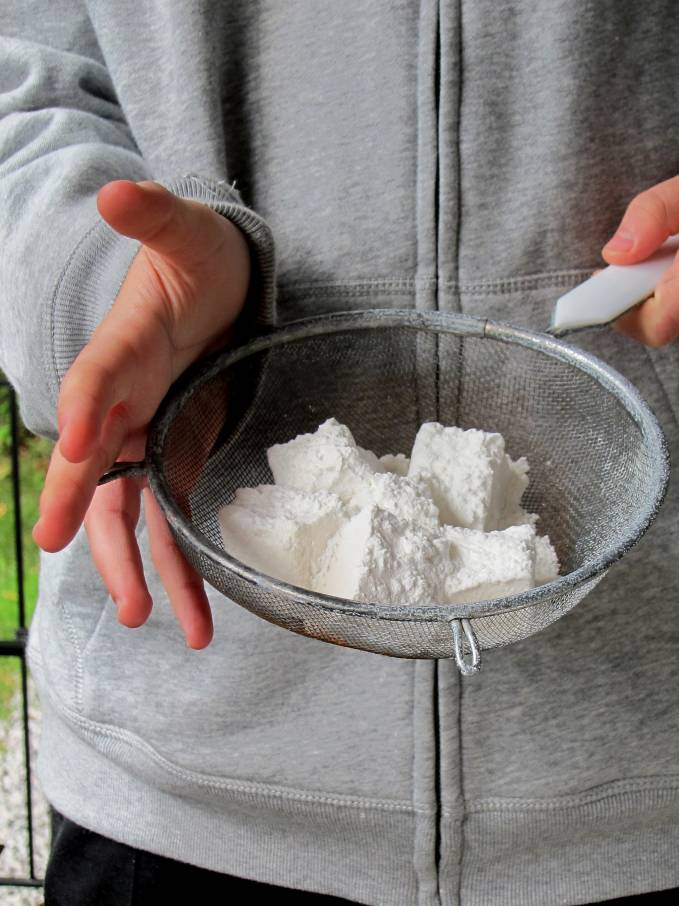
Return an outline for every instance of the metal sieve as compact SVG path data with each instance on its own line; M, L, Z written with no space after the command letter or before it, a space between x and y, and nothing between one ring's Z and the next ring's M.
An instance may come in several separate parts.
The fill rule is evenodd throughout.
M631 383L599 360L548 335L461 315L422 311L374 310L318 317L296 322L238 348L220 352L191 369L173 386L150 425L144 463L118 465L101 480L144 472L185 557L212 587L255 614L292 631L329 642L393 656L416 658L455 658L463 674L479 669L481 650L509 644L541 630L574 607L603 578L609 566L639 540L657 513L669 479L666 443L656 419ZM241 488L273 481L266 459L266 448L314 430L330 416L349 426L358 444L378 454L408 452L423 421L501 432L511 457L528 456L531 481L521 505L540 516L539 531L548 534L558 553L562 574L555 581L521 594L471 604L370 604L329 597L266 576L230 556L223 548L216 512Z

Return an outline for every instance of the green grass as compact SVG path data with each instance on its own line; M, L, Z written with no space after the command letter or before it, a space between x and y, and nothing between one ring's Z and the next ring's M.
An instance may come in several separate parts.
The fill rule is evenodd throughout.
M2 388L0 406L0 637L4 640L14 640L19 617L14 535L14 514L12 490L9 432L7 418L7 391ZM24 549L24 589L27 624L32 616L37 595L38 575L38 551L31 538L31 529L38 516L38 500L51 446L49 442L22 432L19 455L22 520L22 533ZM17 658L0 658L0 720L6 717L9 703L19 683L19 663Z

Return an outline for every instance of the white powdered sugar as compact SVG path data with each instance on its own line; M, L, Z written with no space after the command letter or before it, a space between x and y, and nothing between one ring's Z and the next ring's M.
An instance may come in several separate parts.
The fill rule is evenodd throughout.
M354 495L360 492L367 480L376 473L386 471L375 454L357 446L349 429L334 419L329 419L321 425L315 433L300 435L288 443L274 445L268 451L267 455L275 484L307 492L332 492L338 495L343 502L351 503Z
M506 528L525 516L520 506L520 500L528 485L528 464L524 458L513 461L506 455L504 440L501 434L443 426L437 423L425 423L419 430L413 448L408 473L409 477L422 476L428 484L432 498L439 507L442 523L486 531Z
M414 522L410 523L375 505L366 505L350 518L329 543L319 565L313 589L332 596L362 601L402 602L407 601L420 602L433 601L437 585L433 575L439 571L444 551L437 546L436 535Z
M268 458L275 484L239 489L232 503L222 508L218 516L225 549L239 560L272 577L328 595L365 602L421 605L470 602L515 594L556 578L559 570L558 558L547 536L536 535L537 517L521 508L521 498L528 484L528 463L524 458L514 461L506 454L504 440L500 434L425 423L420 427L410 458L401 453L378 457L357 445L349 428L330 418L315 431L269 449Z
M530 525L522 525L499 531L485 532L445 525L444 535L451 544L449 554L453 562L444 579L444 599L450 603L460 603L472 600L485 600L526 591L536 584L536 530Z
M410 464L410 459L403 454L399 453L400 454L386 454L379 458L385 470L399 475L404 477L407 476Z
M341 500L335 494L307 492L273 485L261 485L256 488L244 488L237 491L233 503L223 508L219 514L219 522L226 549L231 555L262 572L296 585L310 588L319 561L330 539L337 533L348 517Z

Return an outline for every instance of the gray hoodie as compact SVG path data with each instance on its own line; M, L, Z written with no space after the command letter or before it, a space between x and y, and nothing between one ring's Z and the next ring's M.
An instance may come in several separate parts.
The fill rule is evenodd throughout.
M95 191L111 178L155 178L233 218L248 235L264 278L263 315L279 322L320 311L407 306L472 313L543 329L556 296L591 273L628 200L641 189L679 173L679 13L673 0L543 0L342 0L67 3L4 3L0 63L1 363L20 393L23 416L31 429L54 437L58 383L115 296L137 247L98 222ZM552 906L581 903L679 885L678 493L675 485L651 531L580 606L535 637L488 653L480 675L461 679L453 661L406 661L328 645L272 626L212 592L216 639L204 652L187 650L151 564L144 524L137 530L156 607L147 625L135 632L120 627L81 533L63 553L44 557L39 604L30 639L30 658L45 712L39 773L49 800L72 820L119 841L219 871L381 906ZM649 351L610 330L581 334L577 341L628 375L653 407L679 460L679 345ZM271 233L275 239L278 276L274 308Z

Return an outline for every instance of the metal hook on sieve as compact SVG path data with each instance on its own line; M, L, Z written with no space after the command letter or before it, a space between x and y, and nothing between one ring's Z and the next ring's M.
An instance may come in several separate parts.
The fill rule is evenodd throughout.
M147 464L145 460L140 461L128 462L123 461L115 463L112 467L101 476L98 481L98 487L120 478L125 478L140 477L146 474Z
M481 662L480 649L469 619L464 618L450 620L453 637L454 655L458 668L463 675L472 675L480 670ZM465 659L464 644L465 640L472 656L470 661Z

